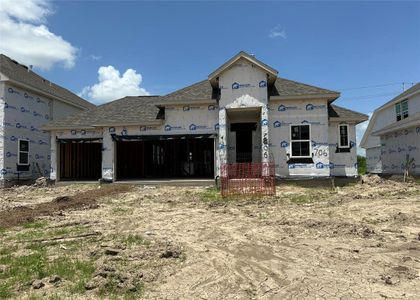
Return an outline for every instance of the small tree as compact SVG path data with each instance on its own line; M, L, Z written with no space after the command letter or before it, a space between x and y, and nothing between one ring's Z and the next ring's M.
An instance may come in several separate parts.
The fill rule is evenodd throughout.
M403 166L404 174L403 180L405 183L409 175L409 172L411 168L414 163L415 159L414 158L410 158L409 154L407 154L402 166Z

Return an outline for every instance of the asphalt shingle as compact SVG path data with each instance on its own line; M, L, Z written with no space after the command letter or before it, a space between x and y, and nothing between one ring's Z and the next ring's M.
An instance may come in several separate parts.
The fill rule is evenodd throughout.
M99 125L135 124L147 124L156 121L158 117L159 109L156 105L160 98L159 96L129 96L98 106L90 111L84 111L70 116L63 119L53 121L44 126L45 129L54 128L84 127L89 127Z
M336 105L332 104L328 106L328 116L331 118L341 118L349 120L352 120L356 121L361 122L368 120L369 117L365 114L364 114L347 109Z
M68 90L45 79L26 67L27 66L22 65L3 54L0 54L0 72L10 79L19 82L49 94L63 99L78 106L90 109L95 107L95 105L85 100Z

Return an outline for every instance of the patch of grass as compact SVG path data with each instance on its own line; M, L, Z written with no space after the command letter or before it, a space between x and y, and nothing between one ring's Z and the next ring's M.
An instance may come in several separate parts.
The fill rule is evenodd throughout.
M44 220L42 221L31 222L23 224L23 228L34 229L43 228L47 226L48 222Z
M150 241L146 239L142 236L137 234L130 234L124 238L122 242L126 244L129 248L130 247L134 245L143 245L148 246L150 245Z
M38 228L34 229L31 227L27 230L18 233L12 238L21 241L27 241L39 239L44 239L62 236L68 236L82 233L86 231L86 228L82 226L75 226L71 227L56 228L48 229Z
M290 195L289 199L290 201L291 202L297 204L302 204L311 203L313 201L311 196L306 194L301 194L299 195Z
M239 195L236 196L234 195L223 197L218 189L214 187L209 187L211 188L207 188L203 191L198 194L201 201L206 202L228 202L237 199L249 198L249 196Z
M129 214L130 216L133 212L133 210L129 208L117 207L112 209L113 214L118 215L124 215Z
M119 280L116 275L108 276L107 281L103 286L99 288L98 292L99 298L116 299L138 299L144 292L144 284L140 281L135 284L135 291L123 290L118 288L118 284Z
M32 250L30 254L16 256L14 251L1 249L0 264L6 265L6 271L0 274L0 298L13 297L13 287L24 286L33 279L42 279L53 275L57 275L64 279L74 283L74 287L73 292L84 292L84 285L88 279L90 279L95 269L94 262L90 260L83 261L75 259L69 256L64 256L51 260L49 259L46 246L38 243L27 247ZM79 289L82 285L83 289Z

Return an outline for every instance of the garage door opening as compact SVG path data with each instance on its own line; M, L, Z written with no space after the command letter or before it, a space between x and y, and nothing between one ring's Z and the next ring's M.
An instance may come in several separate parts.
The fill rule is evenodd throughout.
M102 143L97 141L72 141L71 140L58 142L60 143L59 176L60 180L64 181L79 180L97 180L101 178L102 148Z
M138 179L165 179L188 178L214 178L214 138L190 138L186 136L179 137L174 136L163 139L145 140L117 141L117 153L116 158L117 180Z

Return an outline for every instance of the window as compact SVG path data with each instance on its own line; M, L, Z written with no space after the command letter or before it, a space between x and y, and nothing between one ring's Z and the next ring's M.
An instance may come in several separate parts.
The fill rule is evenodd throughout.
M304 157L308 158L311 157L311 152L310 129L310 125L291 125L291 157Z
M408 101L407 99L395 104L396 118L397 121L399 121L408 117Z
M21 165L29 165L29 141L27 140L19 140L18 143L18 164Z
M346 124L340 124L339 127L339 148L348 148L349 146L349 134L348 125Z

